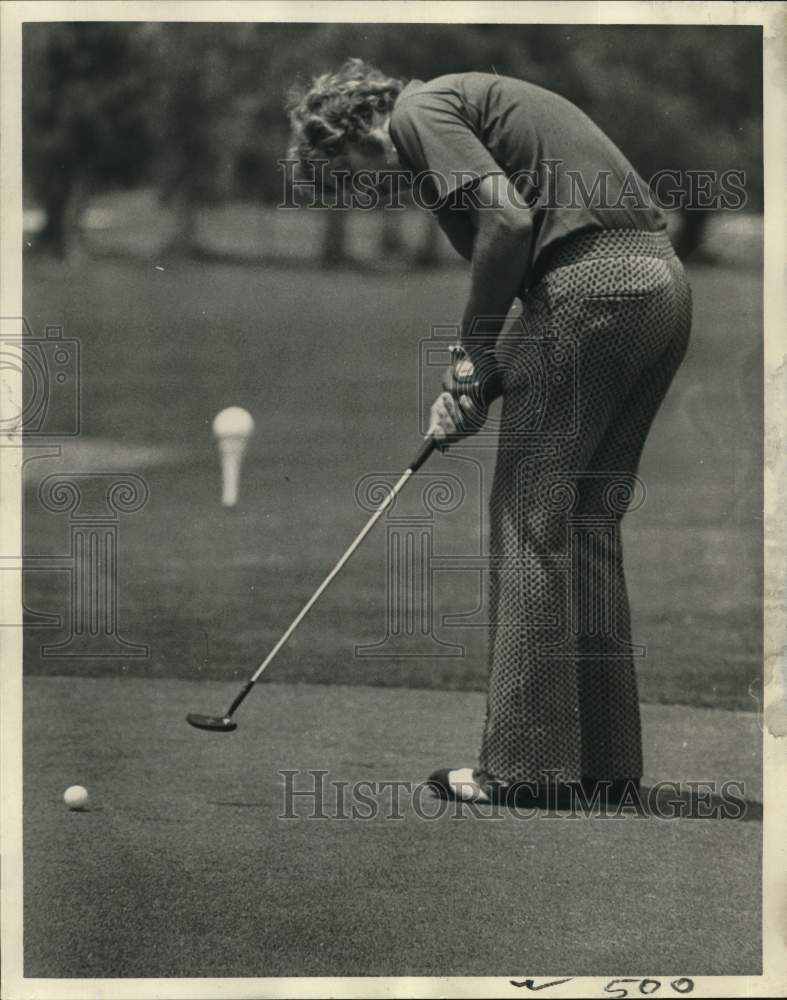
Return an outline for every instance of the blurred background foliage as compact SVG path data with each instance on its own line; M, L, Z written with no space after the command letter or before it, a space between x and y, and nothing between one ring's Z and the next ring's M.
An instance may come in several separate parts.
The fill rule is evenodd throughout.
M276 206L282 196L282 176L277 163L287 149L286 93L294 82L333 68L349 56L359 56L400 77L426 79L450 72L476 70L520 77L555 90L579 105L607 132L646 179L660 169L745 170L749 210L762 210L762 30L754 27L382 24L190 23L83 22L26 24L23 51L23 146L25 201L43 212L35 246L58 256L68 256L80 239L85 210L95 196L124 189L151 189L174 220L167 237L170 253L200 254L199 212L234 201ZM334 265L347 259L343 238L347 212L323 212L323 261ZM699 246L708 212L686 212L679 230L687 252ZM398 214L390 213L380 229L379 254L396 254ZM434 234L428 226L414 259L429 264L437 253Z

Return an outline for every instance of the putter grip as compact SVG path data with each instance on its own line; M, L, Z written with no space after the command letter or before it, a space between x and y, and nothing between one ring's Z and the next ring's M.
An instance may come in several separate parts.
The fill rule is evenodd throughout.
M426 461L432 453L437 448L437 443L434 437L430 435L426 438L422 447L415 458L408 467L412 472L416 472Z

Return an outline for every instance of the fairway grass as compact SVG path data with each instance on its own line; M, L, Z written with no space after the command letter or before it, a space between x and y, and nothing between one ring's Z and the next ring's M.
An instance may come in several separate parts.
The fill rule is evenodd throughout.
M30 259L25 272L26 318L37 335L54 323L81 342L82 451L70 471L134 471L145 479L151 495L142 510L118 516L118 628L125 640L149 647L149 656L133 659L43 657L41 647L64 639L70 604L67 573L43 568L27 573L24 598L29 611L63 616L63 628L27 628L24 669L30 674L240 679L251 673L369 516L356 500L355 487L370 472L390 477L403 468L420 439L419 341L429 337L430 325L457 322L467 278L460 269L385 276L152 260L86 260L73 267ZM725 268L690 268L695 297L695 329L689 353L654 427L639 473L647 487L646 503L627 518L624 537L636 641L646 648L638 667L642 700L757 711L761 689L761 286L756 273ZM435 634L461 656L356 656L356 647L377 644L387 636L386 527L377 528L269 670L271 680L484 690L485 680L484 578L478 569L444 568L434 576ZM486 505L494 458L492 447L434 457L397 507L397 514L424 515L422 486L448 473L464 486L465 499L454 511L436 514L430 522L435 555L471 558L486 550ZM247 454L239 508L230 514L220 509L218 465L209 426L214 414L227 405L245 406L254 416L258 431ZM32 482L26 497L26 552L46 558L69 552L69 517L43 509ZM120 444L130 454L172 455L167 462L141 461L123 470L90 451L92 439ZM66 467L41 457L35 479ZM428 372L425 397L439 389L439 370ZM457 613L467 615L462 625L442 620Z

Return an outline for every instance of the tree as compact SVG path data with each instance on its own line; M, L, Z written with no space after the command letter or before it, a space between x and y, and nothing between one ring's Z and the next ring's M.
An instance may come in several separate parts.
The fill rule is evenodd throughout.
M149 125L150 63L138 26L112 22L60 23L26 24L23 34L23 163L26 191L43 206L46 220L38 239L38 246L62 258L74 251L78 240L81 211L88 195L107 186L129 185L145 177L152 156L152 139Z
M736 169L746 171L749 207L757 209L762 205L761 35L758 28L683 26L364 24L333 24L304 27L284 38L273 58L274 78L285 81L332 69L350 55L361 57L395 76L426 79L448 73L474 70L524 78L558 92L581 106L618 145L646 180L665 168L679 171ZM687 253L700 242L708 211L683 211L682 252Z
M646 180L665 168L681 174L682 203L676 249L684 257L700 248L710 211L696 207L690 172L699 170L722 174L733 169L745 173L748 209L762 210L762 41L760 29L749 27L651 27L646 31L628 26L601 29L585 27L571 29L574 57L561 63L566 67L566 95L577 101L618 144Z
M426 79L446 73L474 70L521 77L561 93L584 109L612 138L647 180L660 169L745 170L749 208L762 206L761 34L758 28L703 26L493 25L292 23L147 23L85 22L28 24L24 30L24 158L26 191L44 205L47 221L40 242L61 254L73 243L83 200L99 188L156 180L164 201L173 207L178 221L172 248L185 253L198 253L197 214L200 207L234 196L281 204L284 174L279 163L287 148L286 95L292 83L335 68L349 56L359 56L395 76ZM333 267L346 258L345 211L337 211L324 228L322 259ZM707 212L686 213L688 244L698 241ZM433 260L433 249L425 242L423 256Z
M235 192L238 157L250 125L253 104L244 88L244 60L248 60L247 42L253 27L245 24L165 23L149 26L149 37L155 61L156 103L156 148L155 171L162 200L174 209L175 226L169 247L170 252L189 256L201 253L197 229L197 214L200 207L227 199Z

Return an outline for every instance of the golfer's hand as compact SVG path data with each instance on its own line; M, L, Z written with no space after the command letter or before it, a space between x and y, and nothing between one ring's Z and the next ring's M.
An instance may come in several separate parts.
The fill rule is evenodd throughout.
M433 436L440 446L444 447L453 442L478 432L485 422L488 409L479 407L465 394L456 399L446 390L438 396L431 408L429 434Z
M443 392L432 406L430 433L443 445L478 432L487 419L488 404L502 392L502 382L493 351L477 352L473 360L463 346L457 345L451 347L451 361L443 377Z

